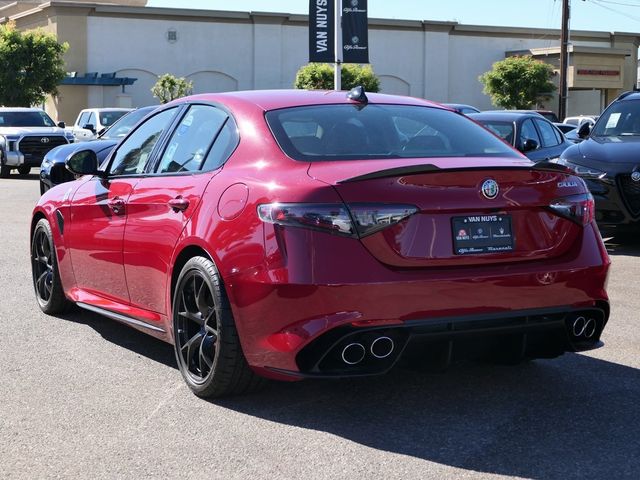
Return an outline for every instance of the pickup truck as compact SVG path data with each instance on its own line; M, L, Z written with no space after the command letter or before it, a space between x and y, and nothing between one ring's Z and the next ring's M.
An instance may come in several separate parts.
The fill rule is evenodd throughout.
M0 107L0 177L5 178L10 175L11 170L17 169L20 175L27 175L32 167L39 167L46 153L57 146L73 142L73 136L65 130L62 122L57 125L43 110L36 108L26 108Z
M74 125L68 129L73 133L76 142L80 142L94 140L105 129L112 125L117 120L132 109L126 108L91 108L82 110L79 114Z

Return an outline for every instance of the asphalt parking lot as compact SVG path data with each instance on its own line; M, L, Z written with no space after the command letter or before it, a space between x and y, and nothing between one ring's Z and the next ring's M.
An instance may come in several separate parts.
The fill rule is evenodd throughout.
M555 360L533 362L517 367L470 364L455 367L443 375L397 370L387 376L363 380L274 383L255 395L207 402L192 395L179 375L171 347L115 322L84 311L75 311L60 318L45 316L37 307L31 286L28 239L30 213L40 194L36 175L0 179L0 291L0 478L226 478L339 479L512 478L554 479L587 478L640 478L640 281L640 234L607 241L613 263L609 286L613 314L603 336L604 348L583 354L567 354Z

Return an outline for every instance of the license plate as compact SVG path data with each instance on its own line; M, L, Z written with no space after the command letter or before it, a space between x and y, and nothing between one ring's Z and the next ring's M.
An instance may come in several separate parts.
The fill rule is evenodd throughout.
M493 215L476 215L452 217L452 228L454 249L454 253L459 255L508 252L514 250L514 241L512 233L511 215L491 214Z

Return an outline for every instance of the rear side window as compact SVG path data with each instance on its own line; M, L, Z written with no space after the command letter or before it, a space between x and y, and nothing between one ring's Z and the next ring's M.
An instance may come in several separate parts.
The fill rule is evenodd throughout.
M424 106L377 104L360 105L343 104L296 107L274 110L266 113L266 119L280 147L292 159L304 161L316 161L362 159L411 158L431 157L490 156L518 157L518 154L477 124L463 116L447 110Z

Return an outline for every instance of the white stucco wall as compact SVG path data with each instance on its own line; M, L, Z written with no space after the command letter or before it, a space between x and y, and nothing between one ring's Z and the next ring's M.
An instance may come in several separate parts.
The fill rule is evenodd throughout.
M298 68L307 63L308 28L304 23L290 22L284 16L264 14L240 19L222 20L210 17L199 20L150 16L142 19L113 16L88 16L87 21L87 71L116 72L120 75L138 78L134 85L125 87L134 107L156 103L149 90L160 74L169 73L193 80L195 93L264 88L291 88ZM380 78L383 92L421 97L440 102L468 103L482 109L494 108L482 89L478 76L488 70L495 61L504 59L507 51L549 47L555 43L546 35L525 37L500 33L460 29L444 24L427 25L424 30L419 22L412 26L371 26L369 32L371 65ZM90 106L111 106L122 100L120 88L90 87L89 93ZM570 95L569 111L574 114L594 109L600 101L599 92ZM607 47L609 36L601 40L575 41L576 45ZM176 31L177 41L171 44L167 39L168 30Z

